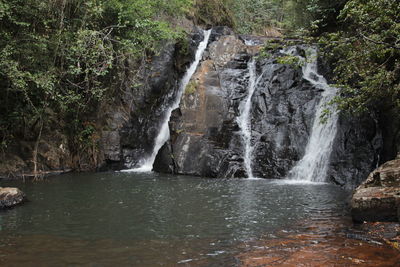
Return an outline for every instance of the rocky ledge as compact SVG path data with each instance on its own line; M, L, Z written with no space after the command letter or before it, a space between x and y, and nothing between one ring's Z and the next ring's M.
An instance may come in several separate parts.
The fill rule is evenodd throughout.
M22 191L17 188L9 188L11 187L4 188L0 187L0 209L3 209L10 208L17 205L22 203L25 199L25 195Z
M398 155L396 159L391 161L387 162L370 174L366 181L357 188L352 198L351 204L353 220L357 222L370 221L400 221L400 155Z

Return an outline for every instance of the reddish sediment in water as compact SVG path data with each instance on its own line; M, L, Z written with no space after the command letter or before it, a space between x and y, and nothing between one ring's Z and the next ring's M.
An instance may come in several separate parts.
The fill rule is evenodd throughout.
M249 250L236 256L240 266L244 267L267 266L285 266L289 267L310 266L389 266L400 266L400 251L398 246L400 239L400 227L398 223L368 223L354 227L348 224L352 222L343 222L334 220L332 221L308 222L302 223L300 230L293 232L280 231L274 238L261 240L252 244L248 244Z

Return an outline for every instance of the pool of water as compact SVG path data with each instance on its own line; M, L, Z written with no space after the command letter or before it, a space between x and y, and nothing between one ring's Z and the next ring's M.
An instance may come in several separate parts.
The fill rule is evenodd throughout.
M175 265L206 266L235 265L235 255L239 253L244 244L262 238L273 238L278 230L296 231L296 226L300 221L309 220L313 221L333 219L348 215L346 205L348 193L333 185L309 183L293 183L282 181L258 179L231 179L227 180L157 174L119 173L97 173L93 174L71 174L50 178L40 182L0 181L0 186L17 186L26 193L30 202L10 210L0 212L0 264L11 263L15 265L57 266L74 265L107 266L136 265L135 266Z

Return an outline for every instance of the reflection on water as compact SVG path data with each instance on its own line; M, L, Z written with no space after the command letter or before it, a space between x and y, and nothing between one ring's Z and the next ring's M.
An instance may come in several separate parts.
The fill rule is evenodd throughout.
M27 204L0 214L1 231L0 262L13 262L21 264L28 262L43 265L98 264L103 265L124 264L134 264L148 266L163 264L172 265L179 263L193 265L231 263L240 248L238 244L258 239L262 236L274 236L279 229L292 229L297 222L305 219L318 220L322 218L334 218L346 215L346 199L348 194L335 186L324 184L293 184L264 180L221 180L171 176L155 174L121 173L101 173L97 174L64 175L38 183L1 182L3 186L17 186L25 192L30 200Z

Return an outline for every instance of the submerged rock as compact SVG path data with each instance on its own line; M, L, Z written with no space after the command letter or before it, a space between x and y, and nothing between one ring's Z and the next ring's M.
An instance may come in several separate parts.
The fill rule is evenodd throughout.
M17 188L9 188L11 187L4 188L0 187L0 209L3 209L10 208L17 205L22 203L25 199L25 195L22 191Z
M368 179L357 188L353 196L351 203L353 220L357 222L368 221L400 221L400 158L398 155L397 159L388 162L384 164L369 175Z
M262 238L253 242L252 244L246 244L249 249L235 256L241 266L251 267L254 266L267 266L271 267L278 266L399 266L400 258L398 243L400 237L398 233L400 229L399 224L395 223L375 223L363 224L354 228L349 225L346 219L333 218L330 216L326 218L316 221L312 220L301 222L302 227L294 231L277 231L274 238Z

